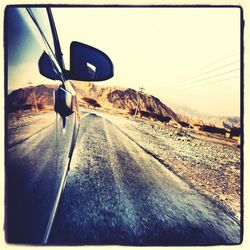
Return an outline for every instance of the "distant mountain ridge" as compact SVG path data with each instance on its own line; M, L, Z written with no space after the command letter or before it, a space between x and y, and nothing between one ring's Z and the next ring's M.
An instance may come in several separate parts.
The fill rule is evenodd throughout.
M77 99L80 100L84 96L92 98L98 101L98 102L102 107L116 109L120 109L129 111L131 109L136 109L138 97L139 94L139 106L138 104L139 110L145 111L171 117L174 120L178 122L180 117L176 114L173 110L163 103L157 98L151 95L143 94L138 92L133 89L129 88L114 87L104 86L98 86L97 84L82 82L73 82L73 85L79 98Z
M75 88L79 103L85 106L84 97L95 99L100 106L107 109L114 109L122 111L126 113L132 109L136 109L138 94L139 96L139 110L170 117L177 122L184 121L191 125L206 125L229 129L233 127L240 127L240 117L220 117L203 114L184 106L177 106L173 105L174 110L154 96L143 93L140 93L131 88L127 88L104 86L101 84L97 84L86 82L79 82L75 81L71 83ZM48 107L53 109L53 91L56 87L56 85L45 85L41 85L23 88L12 91L8 96L7 101L7 108L9 112L15 111L19 109L29 109L34 107L34 95L36 96L36 100L39 107L44 108Z
M86 97L95 99L103 108L112 109L116 109L123 110L127 112L131 109L135 109L137 105L138 96L139 94L139 110L145 111L171 117L174 120L178 122L180 117L176 114L173 110L163 103L157 98L151 95L148 95L144 93L142 94L130 88L126 88L103 86L98 85L93 83L85 82L78 82L74 81L72 84L76 91L79 103L83 105L86 105L83 98ZM8 110L13 111L21 109L31 108L34 104L34 94L38 105L42 107L53 107L53 90L55 89L55 85L39 85L37 86L27 87L12 91L8 96Z
M137 104L138 94L139 96L139 110L145 111L171 117L174 121L179 121L179 117L173 110L163 103L157 98L151 95L143 94L138 92L133 89L129 88L113 87L106 87L98 85L91 83L84 83L74 82L73 84L76 90L76 92L79 98L77 99L81 99L81 96L85 96L90 97L97 100L102 107L109 108L128 110L136 108Z
M52 107L54 103L53 98L53 90L55 89L56 85L39 85L37 86L33 86L22 88L15 90L14 90L8 95L7 100L7 108L9 112L13 111L28 109L32 108L35 104L34 97L35 95L36 101L38 106L43 108L48 107Z
M230 129L230 128L235 127L239 128L240 126L240 117L236 116L219 116L202 113L190 108L182 105L173 105L174 109L178 115L181 119L182 120L187 122L190 124L196 124L213 126Z

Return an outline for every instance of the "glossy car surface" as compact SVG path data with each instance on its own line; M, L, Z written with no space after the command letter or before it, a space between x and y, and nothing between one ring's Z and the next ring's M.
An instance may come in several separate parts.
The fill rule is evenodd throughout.
M6 146L6 241L12 243L29 243L42 244L47 242L53 220L66 178L72 153L74 149L80 117L75 91L69 79L100 81L113 76L113 65L109 58L102 52L90 46L77 42L71 44L70 70L65 70L62 51L51 9L44 7L37 8L8 6L5 11L5 45L7 74L6 78L8 95L6 102L6 120L8 124ZM94 65L95 71L91 70L87 65Z

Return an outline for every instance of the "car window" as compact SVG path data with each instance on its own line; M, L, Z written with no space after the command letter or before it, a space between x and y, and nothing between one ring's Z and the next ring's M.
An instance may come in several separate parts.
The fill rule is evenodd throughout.
M30 8L30 9L34 15L42 31L46 37L47 42L49 43L50 47L54 53L55 51L53 42L53 38L51 30L50 25L46 8Z
M19 87L25 87L28 82L33 81L36 83L44 83L48 84L55 83L42 76L39 72L38 66L38 62L45 48L44 43L37 33L34 33L34 25L31 25L26 9L24 8L17 9L13 8L9 8L6 14L8 32L7 33L8 47L8 51L7 55L8 59L8 92L9 92ZM19 19L19 22L15 21Z

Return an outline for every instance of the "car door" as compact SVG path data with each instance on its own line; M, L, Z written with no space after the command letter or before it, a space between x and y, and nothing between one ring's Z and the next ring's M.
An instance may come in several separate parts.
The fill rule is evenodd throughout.
M10 243L43 244L47 243L63 189L67 179L67 174L70 168L70 162L76 140L80 117L75 90L72 86L70 80L89 81L101 81L113 77L113 64L107 55L101 51L88 45L74 41L70 44L70 69L65 69L60 43L52 13L50 7L7 6L5 12L5 69L6 74L5 89L6 96L5 101L6 141L5 153L6 157L5 172L5 207L5 219L6 241Z
M7 84L6 113L6 121L7 125L6 140L6 240L11 243L46 243L57 204L64 184L77 128L78 116L74 90L69 82L64 77L62 66L56 57L56 52L54 44L54 36L52 30L47 8L28 8L7 6L5 13L5 37L6 67L7 71L6 80ZM52 70L50 79L42 75L44 62L47 69ZM55 99L59 100L55 106ZM54 66L49 68L48 64Z

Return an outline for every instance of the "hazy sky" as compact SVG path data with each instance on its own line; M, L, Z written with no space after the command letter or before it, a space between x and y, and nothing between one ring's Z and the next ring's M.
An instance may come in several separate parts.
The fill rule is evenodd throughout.
M58 28L59 38L63 37L62 46L65 52L65 58L67 63L69 45L72 40L80 41L96 47L107 53L114 63L115 74L114 78L102 84L111 84L138 89L142 84L146 93L152 94L168 102L186 105L199 111L217 115L240 115L240 79L239 75L240 63L240 10L236 8L127 8L110 8L101 9L92 8L78 9L57 9L53 11L56 22L61 24ZM74 24L69 21L74 19Z
M96 47L109 55L114 64L115 76L110 80L98 83L100 85L113 85L138 89L142 84L146 93L154 95L168 103L181 104L195 109L199 111L215 115L239 115L240 107L240 10L236 8L57 8L52 10L54 15L66 65L69 63L69 46L72 41L78 41Z

